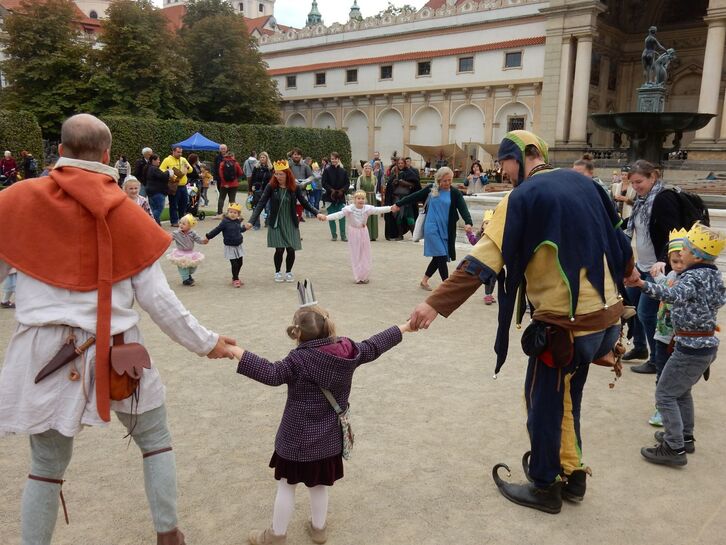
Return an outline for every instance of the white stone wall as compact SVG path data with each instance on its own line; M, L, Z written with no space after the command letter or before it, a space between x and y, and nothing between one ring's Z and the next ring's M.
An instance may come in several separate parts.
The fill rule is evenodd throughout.
M91 17L93 11L96 13L98 19L106 18L106 11L111 4L111 0L76 0L75 2L78 7L87 17Z

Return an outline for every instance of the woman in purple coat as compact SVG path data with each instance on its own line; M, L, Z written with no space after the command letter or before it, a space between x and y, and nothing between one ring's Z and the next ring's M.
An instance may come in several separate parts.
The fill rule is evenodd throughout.
M309 489L312 517L305 527L315 543L325 543L327 536L326 520L328 503L328 487L343 476L343 436L336 411L326 397L323 388L332 394L339 408L347 410L353 374L359 365L373 361L402 340L402 333L411 331L409 324L391 327L358 344L347 337L336 337L335 328L326 311L317 306L302 306L295 314L286 333L299 344L282 360L274 363L235 346L235 356L239 358L238 373L270 386L288 385L287 401L275 441L275 449L270 463L278 483L271 528L250 533L249 540L252 544L282 544L286 542L286 531L294 511L294 497L296 485L302 482Z

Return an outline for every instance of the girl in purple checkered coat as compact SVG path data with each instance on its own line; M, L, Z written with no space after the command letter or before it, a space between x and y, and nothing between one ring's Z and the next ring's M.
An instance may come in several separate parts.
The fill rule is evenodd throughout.
M347 409L353 374L360 365L373 361L402 340L402 333L411 331L409 323L389 328L360 343L335 335L335 328L326 311L317 306L304 306L295 313L292 325L287 328L287 334L299 344L282 360L274 363L235 346L235 356L239 358L238 372L264 384L275 386L288 385L287 401L275 441L275 449L270 462L278 483L271 528L250 533L249 540L252 544L285 544L288 524L293 515L295 488L298 483L304 483L309 490L312 517L305 526L314 543L325 543L327 536L328 487L343 476L342 445L343 437L336 412L324 395L322 388L331 392L340 408Z

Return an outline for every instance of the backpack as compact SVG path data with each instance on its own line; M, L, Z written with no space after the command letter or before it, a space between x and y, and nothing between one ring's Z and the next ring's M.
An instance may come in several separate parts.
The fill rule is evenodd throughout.
M232 182L237 180L237 171L235 167L235 162L232 160L225 160L223 164L223 169L222 173L223 175L224 181L228 182Z
M701 197L697 194L685 191L678 187L668 189L673 191L677 198L679 204L681 225L688 231L697 221L709 227L710 223L710 218L708 209L705 205Z

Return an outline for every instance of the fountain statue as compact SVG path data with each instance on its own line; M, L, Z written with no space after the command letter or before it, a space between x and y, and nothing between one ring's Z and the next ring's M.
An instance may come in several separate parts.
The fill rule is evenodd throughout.
M645 46L641 57L645 80L644 84L637 89L637 112L594 114L590 116L598 126L613 131L616 148L620 148L623 133L629 137L628 161L632 162L641 158L661 166L665 154L679 150L682 138L684 132L692 132L704 127L716 115L687 112L665 112L665 100L667 92L668 66L676 57L676 51L672 48L664 48L656 38L657 27L651 26L645 39ZM673 133L673 145L668 149L664 149L664 142Z

